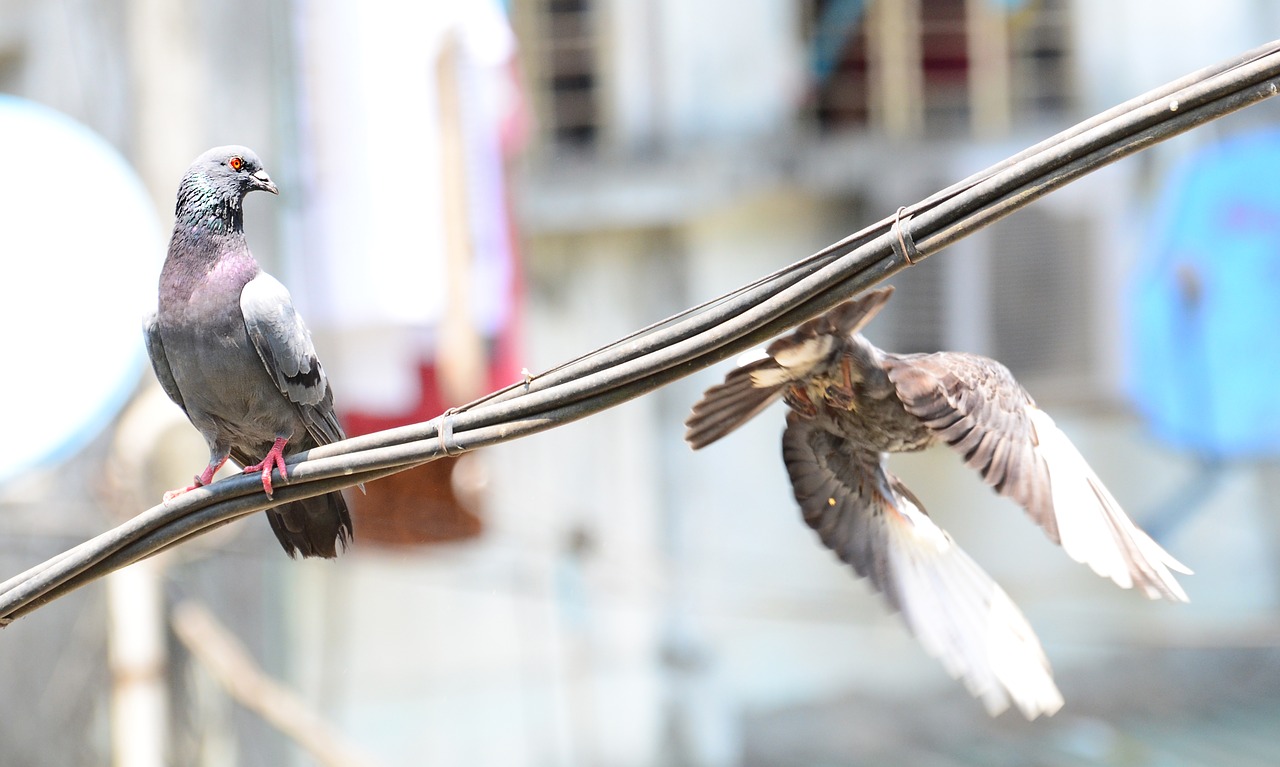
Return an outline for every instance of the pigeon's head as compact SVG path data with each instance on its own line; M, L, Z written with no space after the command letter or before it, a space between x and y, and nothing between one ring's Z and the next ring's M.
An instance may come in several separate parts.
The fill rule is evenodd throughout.
M247 147L230 145L212 148L198 157L188 171L188 176L201 176L204 183L225 194L243 198L248 192L262 190L278 195L278 189L269 177L256 153Z
M211 149L196 158L181 181L178 192L176 210L177 222L183 226L202 225L209 229L240 231L242 224L242 204L246 194L260 189L278 195L278 190L262 166L260 159L252 150L242 146L224 146Z

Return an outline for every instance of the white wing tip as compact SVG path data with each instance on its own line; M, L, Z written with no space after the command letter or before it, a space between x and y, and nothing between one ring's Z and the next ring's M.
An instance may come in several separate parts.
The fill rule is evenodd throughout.
M899 514L897 523L890 526L890 557L904 619L927 653L938 659L951 676L961 681L970 694L979 699L989 715L996 716L1013 705L1029 720L1058 711L1064 701L1054 681L1048 661L1032 627L1005 592L940 528L903 495L896 496Z
M1053 507L1062 547L1071 558L1087 565L1096 573L1127 589L1140 585L1147 596L1185 602L1189 599L1170 570L1189 575L1192 571L1167 552L1128 517L1078 450L1047 413L1034 406L1028 406L1027 411L1037 436L1037 450L1049 469Z

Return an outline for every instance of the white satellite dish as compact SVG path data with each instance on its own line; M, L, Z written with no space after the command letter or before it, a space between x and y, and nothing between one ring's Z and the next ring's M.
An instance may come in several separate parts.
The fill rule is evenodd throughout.
M22 99L0 95L0 133L7 147L0 186L0 483L24 469L67 457L100 432L124 405L146 363L140 320L153 304L164 243L155 210L141 181L120 154L101 137L62 114Z

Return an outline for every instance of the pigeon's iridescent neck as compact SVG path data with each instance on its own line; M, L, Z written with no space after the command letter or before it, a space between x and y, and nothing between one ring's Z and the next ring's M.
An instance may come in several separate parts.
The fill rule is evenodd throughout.
M179 187L175 212L176 217L174 235L176 239L180 229L198 234L238 234L243 237L243 193L238 190L230 191L214 182L205 173L193 172L184 177Z
M185 176L179 188L175 222L161 281L171 281L175 293L181 293L184 285L205 279L217 269L224 272L229 268L244 273L246 281L258 268L249 250L243 227L242 204L243 194L238 191L229 192L202 173L194 172Z

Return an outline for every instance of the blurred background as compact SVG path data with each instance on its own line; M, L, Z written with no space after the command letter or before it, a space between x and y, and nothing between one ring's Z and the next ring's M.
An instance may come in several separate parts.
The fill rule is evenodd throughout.
M1150 603L1076 566L946 450L892 461L938 521L1007 589L1038 631L1068 704L1050 720L990 719L800 521L779 455L780 408L697 455L681 441L687 408L728 366L711 369L581 423L386 479L355 496L356 545L337 562L289 561L254 516L53 603L0 632L0 763L7 765L297 765L322 763L404 765L1272 765L1280 751L1279 413L1273 392L1280 373L1280 139L1277 106L1266 102L1081 180L893 279L899 292L868 335L892 351L969 350L1002 359L1067 431L1130 514L1191 568L1189 605ZM149 507L205 465L204 442L157 388L141 347L140 318L153 302L178 180L197 153L225 142L253 146L282 191L247 202L246 233L259 260L288 285L313 331L350 434L422 420L774 270L1096 112L1277 36L1280 5L1249 0L469 0L465 3L322 0L0 0L0 312L0 570L11 576Z

